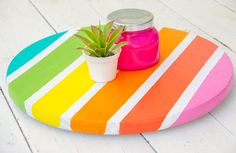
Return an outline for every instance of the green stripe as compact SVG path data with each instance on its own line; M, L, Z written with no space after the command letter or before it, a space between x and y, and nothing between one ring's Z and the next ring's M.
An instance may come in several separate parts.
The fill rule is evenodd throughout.
M76 50L77 47L82 45L82 43L74 36L73 36L67 40L57 48L32 67L9 84L8 89L9 87L9 92L14 102L24 111L25 111L24 101L27 99L42 87L49 81L61 72L78 58L82 54L80 51Z
M19 54L17 54L11 62L11 63L8 68L7 72L7 76L8 76L14 72L28 62L43 51L49 46L52 44L64 35L67 32L62 32L50 36L40 40L36 42L22 50Z

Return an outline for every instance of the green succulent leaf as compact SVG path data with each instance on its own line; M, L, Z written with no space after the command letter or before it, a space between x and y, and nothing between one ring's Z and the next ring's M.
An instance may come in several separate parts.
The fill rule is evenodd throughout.
M81 50L83 50L93 56L100 57L100 55L94 51L90 49L83 47L79 47L76 49Z
M113 31L107 43L107 48L105 49L109 50L110 50L110 49L119 38L124 29L124 26L119 26L118 28Z
M112 29L114 22L114 20L113 20L109 22L105 25L104 30L105 39L107 42L107 39Z
M99 37L100 32L99 34L99 28L95 26L91 25L91 30L96 37L96 40L98 47L101 47L99 39L100 35Z
M103 49L105 47L106 43L105 36L102 30L100 28L99 31L99 39L100 45Z
M101 25L100 21L98 26L91 25L90 27L88 27L80 29L80 33L76 35L75 36L84 43L85 47L81 46L77 49L81 49L83 50L87 53L92 56L101 57L105 57L114 55L116 50L120 48L126 44L126 42L121 42L117 44L115 44L124 30L124 26L117 26L119 27L113 29L113 27L114 21L111 21L104 25Z
M88 37L90 39L94 42L97 42L96 35L94 35L94 33L87 29L80 29L80 31L85 33Z
M127 44L127 42L123 42L125 41L121 42L115 45L111 50L112 52L118 49Z
M99 31L98 27L97 27L93 25L91 25L91 30L97 38L98 36L99 38Z
M107 56L106 53L106 48L99 48L98 47L97 52L99 52L102 57L106 57Z
M74 35L81 40L85 45L93 50L95 50L97 47L96 43L91 42L90 40L83 36L76 34Z

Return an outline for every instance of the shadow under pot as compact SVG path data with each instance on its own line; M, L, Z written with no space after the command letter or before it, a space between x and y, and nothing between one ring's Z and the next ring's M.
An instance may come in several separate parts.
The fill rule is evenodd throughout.
M139 9L121 9L110 13L107 17L107 21L115 20L114 25L116 27L120 25L125 25L125 30L122 34L117 43L121 41L126 41L127 45L123 46L121 52L118 63L118 69L123 70L135 70L147 68L157 63L159 59L159 34L157 30L153 25L153 14L148 11Z

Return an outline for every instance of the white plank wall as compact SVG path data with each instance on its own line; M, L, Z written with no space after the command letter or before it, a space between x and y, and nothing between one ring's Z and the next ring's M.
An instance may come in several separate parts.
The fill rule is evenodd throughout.
M17 0L1 0L0 3L0 49L1 47L0 54L0 62L5 59L11 57L21 50L23 48L46 35L49 35L54 33L52 29L50 27L37 12L27 0L21 0L20 2ZM1 65L0 68L2 68Z
M235 13L236 13L236 1L234 0L215 0L216 2L230 10Z
M230 48L235 51L236 49L236 42L235 44L236 36L236 31L234 27L236 27L236 14L213 0L187 0L189 1L183 0L161 0L164 4L178 14L182 16L182 17L198 27L203 31L210 35L224 44Z
M47 35L49 35L55 33L50 27L43 19L27 0L21 0L19 4L19 0L1 0L0 3L0 49L0 75L2 75L5 62L12 58L15 54L28 45Z
M235 137L231 135L228 131L226 131L224 127L220 126L218 122L211 117L210 115L206 115L206 116L195 121L191 123L174 128L169 130L170 129L157 133L148 133L144 134L144 135L156 149L160 153L173 153L171 152L178 153L234 153L236 149L236 141Z
M30 153L30 151L24 138L18 126L14 117L5 100L2 94L1 93L0 96L0 110L1 114L0 121L0 153Z
M153 153L153 150L142 136L138 135L117 136L108 136L94 135L75 133L65 131L45 125L36 121L20 111L10 100L10 105L14 113L17 117L17 120L29 144L30 148L33 152L42 153L49 153L53 152L60 153L79 153L77 152L86 153L111 153L109 152L121 153L125 152L130 153ZM8 94L5 92L5 94L8 100L10 99ZM5 86L1 86L4 92L6 90Z
M236 104L236 94L235 96L236 90L236 86L235 81L233 85L233 86L230 92L229 96L226 97L224 101L226 102L222 104L210 113L216 118L216 119L219 122L226 128L230 131L232 135L236 138L236 121L235 123L236 115L236 110L235 112ZM236 58L235 54L231 53L233 54L229 54L233 63L234 67L234 82L236 79Z
M155 26L160 27L167 26L189 31L203 36L213 41L225 49L231 58L236 68L236 14L235 12L236 8L234 0L181 0L177 1L173 0L148 0L144 1L130 0L58 0L0 0L0 73L1 81L3 81L3 73L4 63L14 56L17 52L27 45L44 36L57 32L90 24L95 24L100 20L104 21L107 14L115 9L131 7L141 8L149 10L155 14ZM103 136L73 133L57 129L40 123L23 114L12 102L8 102L14 114L13 115L2 95L0 95L0 112L5 115L0 115L0 153L24 152L43 153L49 153L53 152L62 153L108 153L112 152L119 153L151 153L155 152L162 153L193 153L197 152L206 153L212 152L217 153L227 152L232 153L236 152L236 125L235 121L236 115L236 87L233 86L231 93L218 108L204 117L191 123L176 128L154 133L147 133L140 135L116 136Z
M56 129L42 124L35 121L24 114L11 102L10 103L14 113L17 117L18 121L33 152L48 153L54 152L61 153L67 153L68 151L71 153L81 152L87 153L85 152L97 153L95 152L108 153L113 152L117 153L121 153L125 152L130 153L143 153L141 152L153 153L152 149L142 136L138 135L122 136L118 137L108 136L101 136L81 134L76 134ZM30 2L24 1L28 3L23 9L29 13L31 9L38 15L34 17L33 16L29 19L34 18L39 17L37 22L47 23L44 21L45 18L48 23L51 16L52 22L46 28L50 29L51 26L58 31L74 28L93 23L93 21L98 22L99 18L93 10L89 8L87 4L82 5L78 2L73 5L67 5L62 1L56 5L52 2L45 5L43 2L42 6L37 8L37 11L32 8L38 7L34 4L32 5ZM68 23L64 21L74 21L74 17L78 15L78 20L74 23ZM9 57L13 54L5 54L5 52L1 52L4 57ZM46 13L41 12L40 8L44 8ZM15 33L10 33L15 37L17 36L17 32ZM47 14L49 9L52 9L51 13ZM18 7L12 8L10 9L14 10L19 8ZM53 32L44 34L44 35L48 35L54 32L51 30ZM75 11L75 12L71 11L73 6ZM66 9L67 11L69 15L65 15ZM1 62L6 61L3 57ZM28 17L22 15L21 18ZM17 47L13 50L19 50ZM1 75L3 79L3 70ZM26 28L23 32L27 32ZM50 7L46 9L45 6ZM1 44L6 46L8 44ZM13 6L17 6L15 3ZM38 39L43 36L39 36ZM29 40L27 43L31 43ZM37 14L39 12L40 10L40 14ZM13 14L16 16L18 14ZM36 22L34 20L31 22ZM30 7L28 8L26 6ZM45 16L49 17L47 18Z
M230 94L225 101L231 106L232 111L227 116L226 113L228 110L221 111L220 107L215 111L219 110L222 114L219 119L217 118L219 115L212 113L214 116L207 115L204 123L202 119L186 125L185 126L189 131L185 138L183 135L185 128L181 129L182 126L178 128L174 129L167 130L159 133L143 134L146 138L155 149L159 152L172 152L173 150L176 152L201 152L205 153L212 152L219 152L219 153L228 148L231 152L236 149L235 146L236 139L232 132L236 125L233 121L235 117L234 108L236 107L235 94ZM208 33L200 28L189 20L188 20L183 17L173 9L168 7L160 1L151 0L147 1L148 5L143 5L143 2L140 1L128 0L120 2L117 2L106 0L97 1L93 0L93 7L97 9L104 17L111 11L115 8L116 9L135 6L135 7L140 8L147 9L153 12L156 18L156 25L160 27L165 26L169 26L193 32L201 35L213 41L225 49L226 53L227 51L234 62L235 54L231 52L235 50L232 50L227 48L213 36ZM208 135L201 133L202 127L204 127ZM232 143L230 145L227 141L222 141L222 139L228 140ZM229 34L227 33L223 35L226 39ZM212 128L219 130L216 132L210 129ZM168 147L171 143L175 147ZM228 122L223 118L228 118L229 116ZM202 139L204 139L205 143L202 143ZM224 31L220 27L219 30ZM166 134L170 131L171 134ZM233 93L234 87L231 93ZM224 125L223 122L227 122ZM220 139L216 139L217 136ZM219 145L220 142L223 145ZM223 107L224 104L220 105ZM233 64L236 66L236 63Z
M89 4L87 0L72 0L68 1L64 0L57 0L59 1L49 0L45 1L39 0L31 0L32 2L37 8L41 13L50 23L57 31L61 31L73 28L79 28L82 26L93 24L95 23L95 24L99 22L100 16L89 7Z

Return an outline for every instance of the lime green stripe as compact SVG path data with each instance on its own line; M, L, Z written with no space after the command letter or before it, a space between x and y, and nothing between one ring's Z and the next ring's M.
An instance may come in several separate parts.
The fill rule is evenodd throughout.
M67 40L52 52L32 67L27 71L10 83L8 87L9 88L9 92L14 102L24 111L25 111L24 101L27 99L49 81L62 71L74 61L82 54L81 52L76 50L77 47L81 45L81 42L74 36L73 36Z

